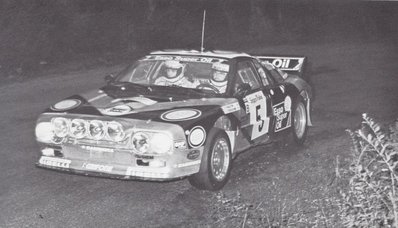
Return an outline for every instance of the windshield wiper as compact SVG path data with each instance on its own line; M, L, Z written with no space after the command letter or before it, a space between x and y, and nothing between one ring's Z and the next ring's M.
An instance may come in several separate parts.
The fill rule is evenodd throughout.
M153 89L152 89L150 85L141 84L137 83L129 82L117 82L119 83L123 83L121 84L126 85L137 88L142 88L150 92L152 92Z
M198 95L204 95L204 94L208 95L213 94L211 95L216 94L218 94L213 91L207 90L209 91L198 89L193 88L189 90L188 93L192 93L193 92ZM212 93L209 93L210 92Z

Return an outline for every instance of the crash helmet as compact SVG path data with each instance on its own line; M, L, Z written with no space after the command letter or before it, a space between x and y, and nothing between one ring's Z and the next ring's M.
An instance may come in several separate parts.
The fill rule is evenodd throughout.
M164 65L166 70L166 77L169 79L175 79L181 74L183 66L179 61L171 60L167 60L169 61L165 61Z
M210 80L212 84L218 87L226 86L227 82L227 75L229 71L229 65L224 63L222 63L216 62L218 63L213 63L212 67L213 73L212 71L212 76Z

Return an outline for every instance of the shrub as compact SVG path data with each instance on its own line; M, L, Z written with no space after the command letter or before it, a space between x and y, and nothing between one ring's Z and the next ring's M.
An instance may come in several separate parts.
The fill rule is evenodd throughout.
M397 142L398 134L398 122L391 126L389 132L382 130L381 126L366 114L363 114L363 120L361 129L355 131L347 130L350 135L354 145L354 155L349 170L349 182L348 189L340 194L342 197L339 202L339 208L341 215L341 220L346 227L398 227L398 146Z
M214 195L211 200L213 207L210 213L213 224L218 227L341 227L398 227L398 120L385 131L381 126L366 114L363 114L362 128L355 131L347 130L352 140L354 147L350 156L342 159L336 158L335 181L327 185L324 193L313 197L306 200L302 194L295 199L286 195L278 194L279 185L269 190L271 197L265 199L258 203L259 199L253 199L253 203L243 200L239 192L235 195L226 195L221 192Z

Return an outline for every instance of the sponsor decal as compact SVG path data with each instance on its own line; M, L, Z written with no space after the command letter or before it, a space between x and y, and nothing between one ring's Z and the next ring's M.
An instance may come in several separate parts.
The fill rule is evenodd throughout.
M88 163L83 163L82 168L86 169L87 170L94 171L107 172L111 172L113 170L113 166L103 165Z
M240 106L238 102L233 102L235 103L225 105L221 107L224 113L224 114L228 114L233 112L238 111L240 110Z
M271 62L270 63L276 67L279 68L289 68L290 60L291 59L282 59L279 58L275 59Z
M260 60L271 64L275 67L281 69L281 70L300 71L305 58L303 57L275 57L263 56L259 56Z
M251 103L255 103L264 99L264 94L260 91L258 92L257 92L250 94L245 97L244 98L244 102Z
M57 167L62 168L69 168L70 166L71 160L64 159L52 157L46 157L42 156L39 161L39 163L44 165Z
M110 148L96 147L94 146L82 145L81 148L89 151L103 152L112 153L114 152L114 149Z
M207 57L195 57L177 56L170 56L158 55L154 55L152 56L146 56L145 60L157 60L164 61L171 60L187 62L197 62L208 63L212 63L215 61L220 61L220 59L211 58Z
M175 142L174 145L175 148L178 149L185 149L186 147L186 142L184 141L178 141L180 142Z
M115 99L110 102L112 103L120 103L108 108L102 109L100 109L101 113L105 115L114 116L119 116L133 113L135 110L143 108L157 103L157 102L151 99L144 97L132 97L130 98ZM124 102L121 105L120 102Z
M135 157L139 159L143 159L150 160L154 159L154 156L150 155L142 155L134 154L134 158Z
M193 151L189 151L187 155L187 159L192 160L194 160L198 158L200 154L200 151L198 150L191 150Z
M106 115L112 116L116 116L125 115L131 113L133 110L133 108L128 105L124 104L120 105L117 105L113 107L107 108L102 110L102 113Z
M163 113L160 118L163 120L168 121L182 121L194 119L199 117L200 115L201 117L201 111L194 109L174 109L176 110L171 110Z
M273 106L274 117L275 116L276 117L275 128L275 132L277 132L285 129L291 126L291 120L290 122L291 114L291 98L288 96L287 96L284 101L278 104Z
M164 170L161 172L160 170L152 171L147 171L141 167L128 167L126 170L126 176L135 176L153 178L166 178L168 177L168 173Z
M202 146L205 141L206 137L206 133L203 127L201 126L196 126L190 130L188 137L188 142L191 147L196 148Z
M68 99L59 102L50 107L52 110L59 111L69 110L78 107L81 103L81 101L77 99Z

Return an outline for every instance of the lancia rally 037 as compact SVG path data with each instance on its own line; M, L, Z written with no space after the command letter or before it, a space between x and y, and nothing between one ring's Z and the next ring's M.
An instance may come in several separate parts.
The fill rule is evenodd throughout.
M224 186L229 178L232 160L238 153L257 145L269 143L288 138L295 144L302 144L306 138L308 128L311 124L310 112L312 95L311 87L301 78L306 57L258 56L235 52L219 51L164 50L152 52L137 61L115 76L110 75L105 78L107 84L99 89L71 96L52 105L38 117L35 132L40 151L37 166L45 168L87 175L114 177L124 179L169 180L187 177L190 183L199 189L218 190Z

